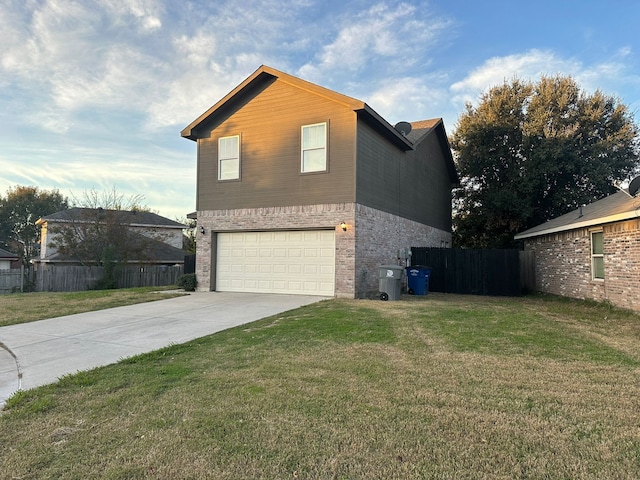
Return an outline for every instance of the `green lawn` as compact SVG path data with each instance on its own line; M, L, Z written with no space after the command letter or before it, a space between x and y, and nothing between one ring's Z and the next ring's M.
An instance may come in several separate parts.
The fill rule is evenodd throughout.
M135 288L108 290L97 290L77 292L55 292L20 293L0 295L0 327L13 324L22 323L73 314L170 298L185 294L175 291L175 287L141 287Z
M0 419L0 469L8 478L317 479L581 479L640 479L640 316L593 303L541 297L508 299L431 294L425 297L403 297L403 301L330 300L96 370L63 378L59 383L18 394L10 399Z

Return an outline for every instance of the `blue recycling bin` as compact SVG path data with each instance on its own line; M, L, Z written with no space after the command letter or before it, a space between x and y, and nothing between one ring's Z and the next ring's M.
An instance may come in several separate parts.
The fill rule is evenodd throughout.
M429 288L429 279L431 272L431 268L424 266L411 266L406 268L408 293L415 295L427 295Z

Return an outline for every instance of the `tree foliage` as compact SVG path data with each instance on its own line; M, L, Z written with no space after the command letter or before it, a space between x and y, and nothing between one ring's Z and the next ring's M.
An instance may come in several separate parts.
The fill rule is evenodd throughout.
M40 228L35 222L40 218L68 208L69 204L68 199L57 190L41 190L37 187L31 186L17 186L8 190L6 197L0 197L0 246L20 255L23 263L27 264L34 254L40 239Z
M197 235L197 223L195 219L184 218L175 220L187 226L187 228L183 231L184 235L183 240L183 250L187 253L194 254L196 253Z
M69 211L73 213L66 222L56 224L51 230L50 246L56 249L61 254L75 260L84 265L100 265L105 267L105 278L103 282L105 288L113 288L118 267L132 260L142 260L146 258L149 246L154 240L130 229L134 213L150 210L141 204L142 196L125 197L114 190L100 193L94 190L84 192L82 200L76 200L78 208Z
M584 93L571 77L544 77L537 83L525 82L517 79L491 89L481 99L477 107L467 104L451 140L463 187L454 194L454 239L457 246L478 248L515 246L513 235L615 192L614 183L629 177L638 167L638 130L628 109L614 98L599 91L591 94Z

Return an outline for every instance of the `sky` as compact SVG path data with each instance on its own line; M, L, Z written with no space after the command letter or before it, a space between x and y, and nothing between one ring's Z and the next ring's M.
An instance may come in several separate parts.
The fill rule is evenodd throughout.
M196 143L180 137L180 131L264 64L365 102L391 124L441 117L450 135L467 102L475 105L489 88L517 78L536 82L542 76L572 76L587 94L598 89L628 106L637 124L640 119L640 3L636 0L539 0L535 2L518 0L402 0L0 0L0 196L18 185L58 191L72 200L81 200L87 191L116 192L126 197L139 197L143 205L170 219L182 219L195 210Z

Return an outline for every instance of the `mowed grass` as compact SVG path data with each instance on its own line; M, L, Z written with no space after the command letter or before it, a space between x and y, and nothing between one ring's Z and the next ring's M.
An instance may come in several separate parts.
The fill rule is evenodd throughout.
M6 478L211 479L635 479L640 478L640 317L599 304L540 297L507 299L431 294L425 297L405 297L403 301L329 300L188 343L125 360L115 365L63 378L59 383L20 393L9 400L0 420L0 471Z
M182 295L183 293L172 291L176 287L141 287L135 288L108 290L99 290L76 292L51 292L21 293L0 295L0 327L3 326L92 311L170 298Z

